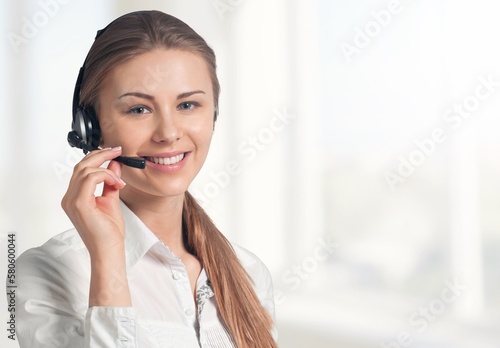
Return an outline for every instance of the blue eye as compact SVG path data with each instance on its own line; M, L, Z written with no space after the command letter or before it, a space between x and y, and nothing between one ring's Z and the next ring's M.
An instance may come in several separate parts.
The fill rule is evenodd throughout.
M143 106L138 106L130 109L127 113L136 115L145 114L150 112L149 109Z
M199 106L199 104L195 102L183 102L179 104L177 108L182 111L187 111L193 109L198 106Z

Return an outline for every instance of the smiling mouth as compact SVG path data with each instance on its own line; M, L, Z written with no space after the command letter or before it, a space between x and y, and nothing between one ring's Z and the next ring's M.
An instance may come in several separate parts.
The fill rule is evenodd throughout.
M167 157L143 157L148 161L156 164L165 165L172 165L177 163L183 160L185 156L185 153L184 153L171 157L165 158Z

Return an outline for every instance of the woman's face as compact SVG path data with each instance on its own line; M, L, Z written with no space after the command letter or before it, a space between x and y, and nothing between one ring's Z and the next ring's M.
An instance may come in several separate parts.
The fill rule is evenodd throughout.
M214 125L214 97L208 68L201 56L187 51L159 49L138 56L114 68L105 79L99 99L98 117L102 133L102 147L122 146L122 155L143 157L148 161L144 170L122 166L122 177L127 184L122 191L122 195L134 195L135 199L157 196L176 196L184 193L203 165L209 149Z

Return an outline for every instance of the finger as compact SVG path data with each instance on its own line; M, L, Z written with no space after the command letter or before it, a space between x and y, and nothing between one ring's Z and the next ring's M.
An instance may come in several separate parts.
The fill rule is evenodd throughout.
M79 197L89 197L93 196L97 186L98 185L104 182L110 185L115 185L120 182L120 180L115 173L104 168L100 167L95 168L91 167L84 167L83 169L75 171L72 176L69 183L67 194L76 198Z
M121 169L122 165L119 163L115 161L111 161L108 166L108 170L109 170L114 173L119 180L120 181L120 185L109 185L105 183L104 183L102 195L103 197L107 197L112 198L118 200L119 198L119 190L123 188L124 187L126 183L121 179Z
M110 162L108 165L107 169L115 173L118 178L122 178L121 177L122 164L116 161L110 161Z
M123 188L124 185L116 175L115 173L107 169L100 168L92 170L87 169L85 174L79 182L73 185L72 189L77 190L76 194L76 198L80 197L84 200L90 200L89 202L93 201L95 197L95 192L97 185L103 183L106 185L113 187L117 189Z
M73 174L70 180L70 186L76 183L80 183L82 174L84 176L88 174L87 168L99 168L107 161L117 157L121 152L121 147L117 147L115 148L108 148L100 150L96 150L90 153L85 157L77 164L75 166L73 170Z
M110 148L95 150L90 153L81 160L74 168L74 172L80 171L89 166L94 167L99 167L103 165L107 161L109 161L117 157L121 154L122 150L121 146L117 146L119 147Z

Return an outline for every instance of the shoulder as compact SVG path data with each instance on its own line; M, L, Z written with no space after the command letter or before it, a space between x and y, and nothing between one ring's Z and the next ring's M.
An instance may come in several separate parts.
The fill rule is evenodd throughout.
M21 261L36 257L49 257L58 258L69 252L73 252L80 253L85 250L85 246L76 229L70 229L51 238L41 246L32 248L27 250L19 256L18 260Z
M269 271L265 265L257 255L247 249L236 244L232 243L232 246L240 262L247 271L260 272L264 272L268 273Z
M81 264L88 260L88 253L86 248L78 233L75 229L71 229L55 236L39 247L32 248L27 250L18 257L16 261L17 272L20 278L32 276L47 277L51 277L55 276L54 271L62 272L62 270L72 270L81 269Z
M270 289L272 289L272 281L270 273L266 266L257 255L250 251L238 245L233 243L232 246L240 262L251 278L257 291L266 292Z

